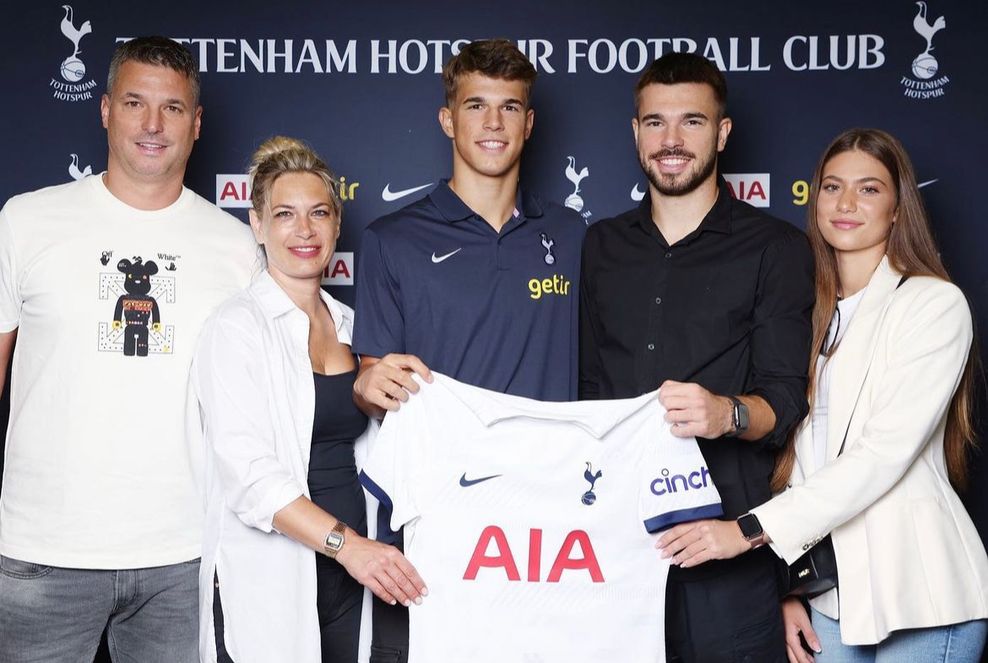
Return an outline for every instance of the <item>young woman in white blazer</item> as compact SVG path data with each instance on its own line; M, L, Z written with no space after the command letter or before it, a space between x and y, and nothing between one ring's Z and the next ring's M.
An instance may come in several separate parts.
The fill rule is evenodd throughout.
M203 329L190 378L199 401L195 421L204 433L205 530L200 579L200 652L203 661L235 662L352 663L356 661L364 585L388 603L420 601L426 589L412 566L396 548L366 538L366 506L356 472L354 448L368 429L368 416L354 405L353 386L357 365L350 348L354 312L321 289L321 279L339 238L341 206L334 180L325 163L304 143L280 137L265 142L257 151L250 171L252 208L249 213L252 229L266 256L267 268L247 289L221 306Z
M840 134L822 156L812 182L807 231L816 256L816 303L813 316L813 358L809 366L811 412L780 459L776 480L779 495L744 516L747 539L736 521L702 521L672 528L657 544L665 555L684 567L738 555L766 542L789 565L829 533L832 537L838 567L838 587L811 600L812 624L801 601L785 598L784 611L790 662L807 663L815 658L799 644L800 632L816 653L816 661L938 662L973 663L979 660L988 630L988 558L979 536L955 490L966 487L968 453L975 440L971 414L974 369L972 319L965 296L951 283L935 246L908 155L894 137L876 129L853 129Z

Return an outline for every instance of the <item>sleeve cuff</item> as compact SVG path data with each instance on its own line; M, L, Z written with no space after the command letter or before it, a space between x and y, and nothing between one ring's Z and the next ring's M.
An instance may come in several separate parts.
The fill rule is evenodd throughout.
M278 488L274 490L253 509L240 516L242 521L248 525L269 534L274 529L273 520L276 513L306 493L301 486L294 481L288 481Z
M716 503L697 507L693 507L665 513L644 520L644 526L649 533L654 533L665 529L677 524L701 519L716 518L723 515L722 503Z

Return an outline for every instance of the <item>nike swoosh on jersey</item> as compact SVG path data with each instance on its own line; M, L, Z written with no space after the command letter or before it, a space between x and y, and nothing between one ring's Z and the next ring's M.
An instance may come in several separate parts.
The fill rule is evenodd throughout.
M381 198L387 202L392 202L426 188L432 185L432 182L423 185L402 190L393 192L390 189L390 183L388 183L382 191Z
M437 256L434 251L431 257L432 262L437 264L442 262L462 250L462 247L460 247L451 252L441 256Z
M930 185L938 181L938 179L939 178L935 179L919 183L918 182L917 188L922 188L926 186Z
M485 477L474 479L467 479L465 472L461 477L459 481L460 486L465 487L469 487L488 480L500 477L501 475L493 475Z

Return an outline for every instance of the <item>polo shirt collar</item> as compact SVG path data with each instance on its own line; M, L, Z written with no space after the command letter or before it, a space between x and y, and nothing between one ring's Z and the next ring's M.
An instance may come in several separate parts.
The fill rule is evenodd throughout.
M694 236L705 231L709 231L724 234L730 234L734 200L725 180L718 175L718 196L713 206L705 216L695 231L689 235ZM651 216L650 188L632 215L631 223L640 225L645 230L651 232L657 230Z
M297 306L271 276L266 268L257 275L249 287L264 315L272 320L294 312L300 312ZM350 336L348 329L352 329L353 320L351 311L342 305L322 288L320 294L332 317L339 341L347 343Z
M442 179L428 196L443 217L450 222L458 222L476 215L449 186L449 179ZM524 190L519 186L517 191L515 208L524 218L534 218L543 216L543 207L537 196Z

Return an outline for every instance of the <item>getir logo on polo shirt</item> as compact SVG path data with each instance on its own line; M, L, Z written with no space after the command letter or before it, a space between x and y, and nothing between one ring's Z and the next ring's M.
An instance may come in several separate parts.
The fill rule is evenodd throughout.
M569 296L571 281L561 274L556 274L551 277L541 278L533 278L528 281L528 287L531 299L538 300L544 296L553 295Z

